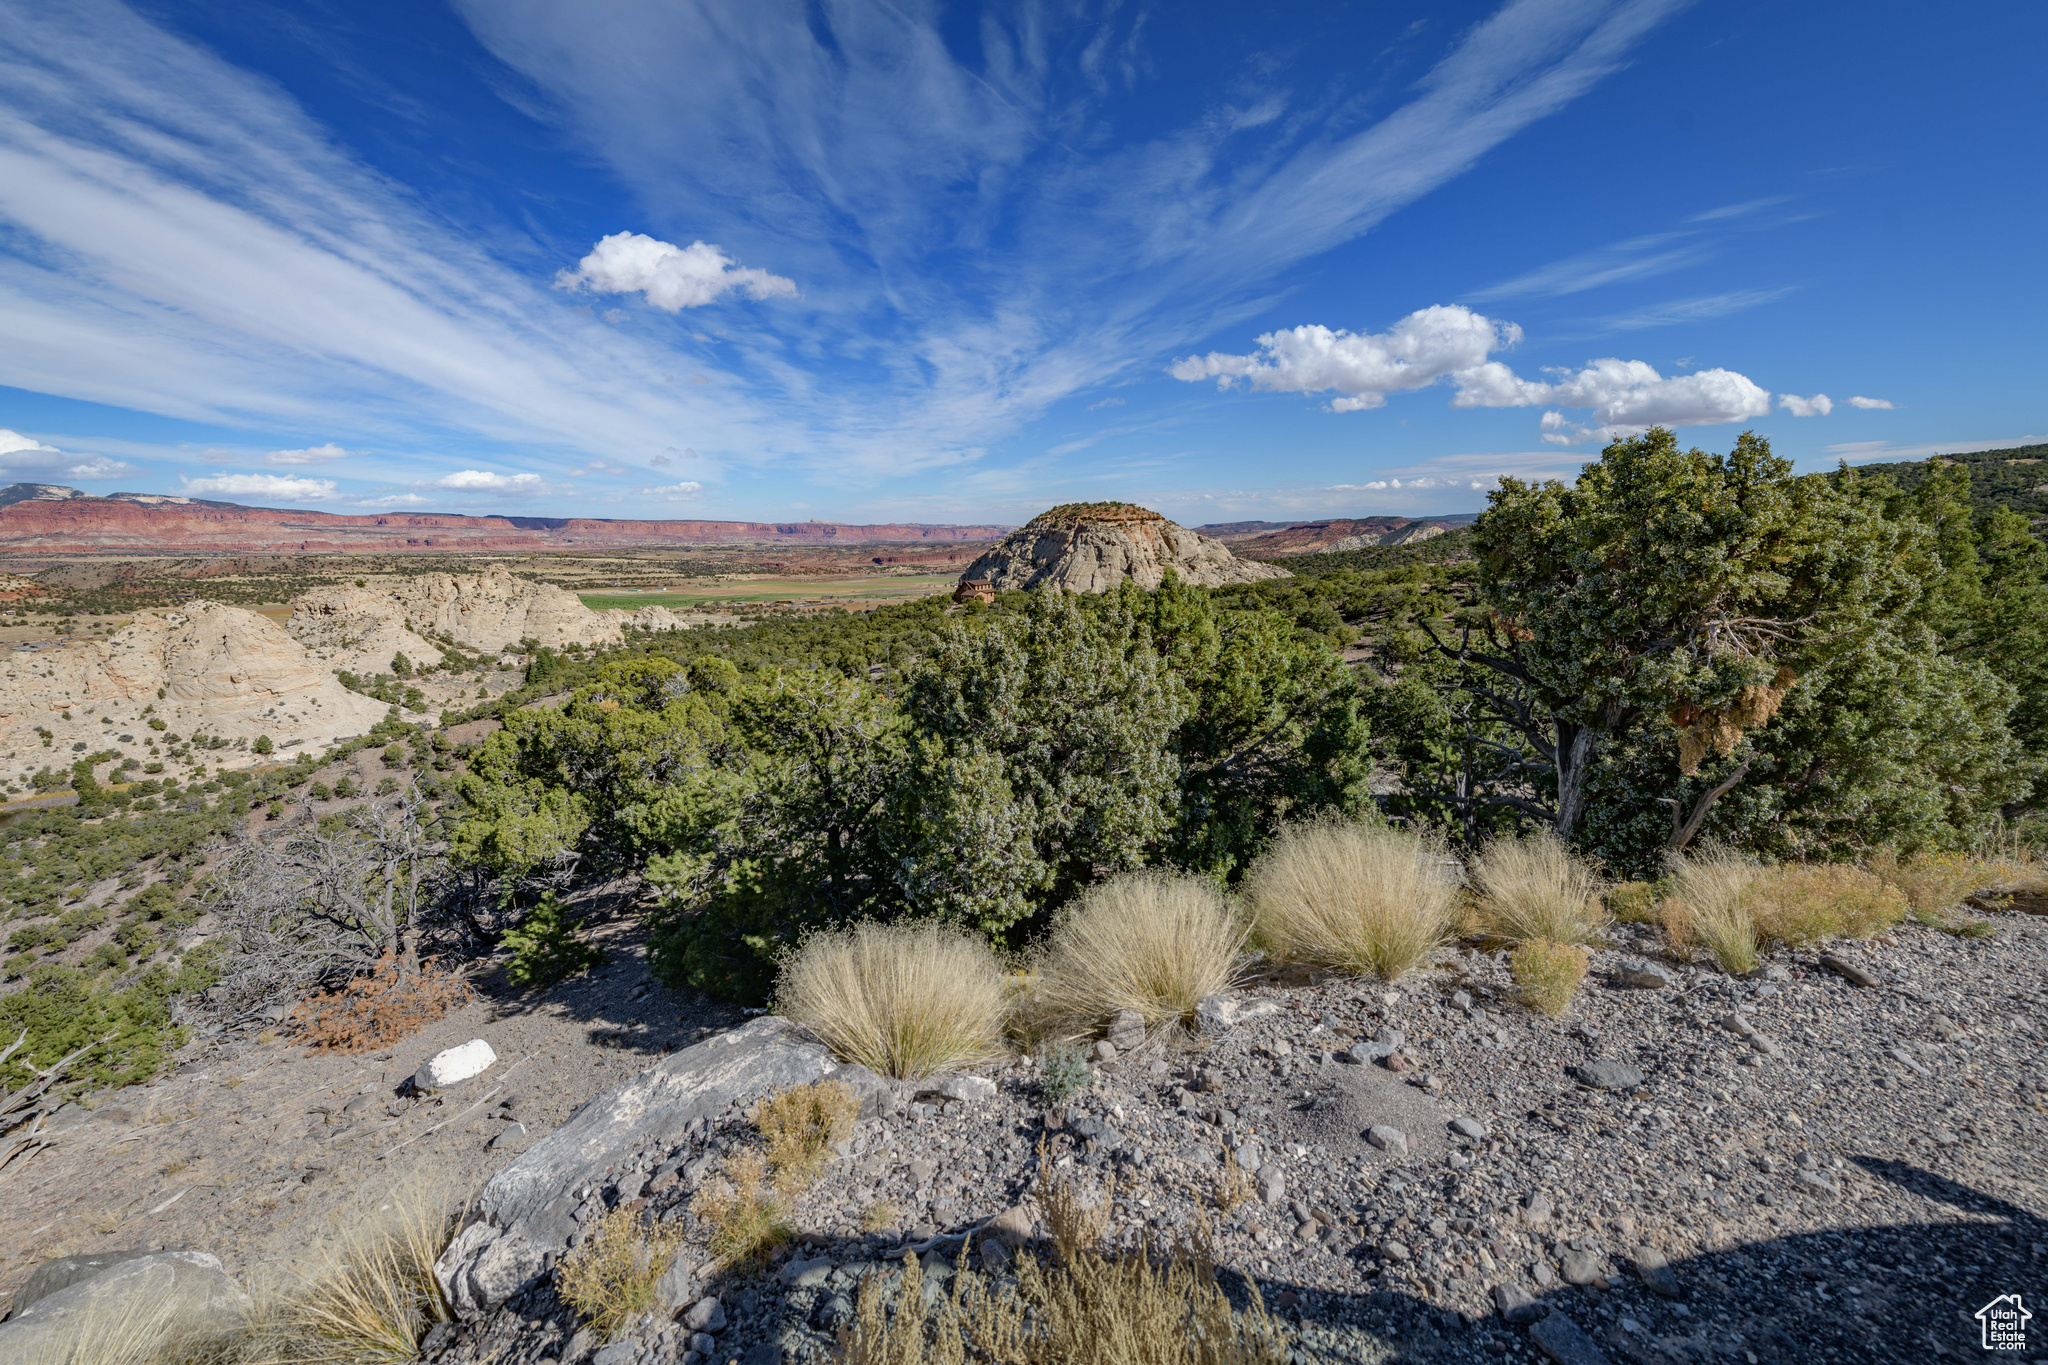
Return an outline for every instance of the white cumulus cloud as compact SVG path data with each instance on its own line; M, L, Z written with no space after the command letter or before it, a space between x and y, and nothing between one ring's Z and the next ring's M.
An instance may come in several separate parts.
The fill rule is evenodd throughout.
M1217 353L1177 360L1167 371L1175 378L1192 382L1214 377L1223 389L1242 379L1253 389L1302 393L1337 391L1329 409L1344 412L1382 407L1389 393L1422 388L1443 378L1471 372L1484 364L1491 351L1520 341L1520 327L1495 321L1461 305L1438 305L1413 312L1382 334L1356 333L1312 324L1258 336L1259 351L1245 356Z
M208 477L181 480L181 493L188 496L263 497L322 501L334 499L337 487L333 480L281 475L219 473Z
M672 500L686 500L695 498L702 492L702 484L692 481L683 481L673 485L639 489L641 495Z
M535 493L544 491L545 484L539 475L528 473L509 475L479 470L461 470L424 483L419 486L443 489L508 493Z
M1806 417L1826 415L1832 411L1833 403L1826 394L1817 394L1811 397L1802 397L1792 394L1779 394L1778 400L1781 407L1795 417Z
M272 465L306 465L345 458L352 453L333 442L328 442L321 445L302 449L270 451L265 457L265 463Z
M1892 401L1862 396L1852 396L1848 401L1852 407L1867 410L1893 410L1897 406Z
M743 268L716 246L698 240L683 248L640 233L622 232L603 237L573 271L563 269L554 281L558 288L608 294L642 293L650 304L670 313L710 304L726 293L737 289L756 299L797 296L794 281L756 268Z
M102 455L68 453L10 429L0 428L0 477L18 476L26 481L54 478L82 480L103 480L121 477L137 472L134 466Z
M1242 355L1219 353L1176 360L1167 373L1186 382L1215 378L1222 389L1243 380L1252 388L1283 392L1336 392L1328 410L1346 412L1382 407L1388 394L1445 381L1455 386L1452 406L1460 408L1542 406L1591 409L1591 419L1580 424L1553 410L1541 419L1544 440L1557 445L1634 434L1653 426L1707 425L1768 415L1772 394L1742 374L1719 368L1666 378L1643 360L1593 359L1579 370L1549 368L1550 381L1527 380L1490 354L1522 340L1518 325L1488 318L1461 305L1439 305L1414 312L1383 334L1359 334L1311 324L1261 335L1258 352ZM1800 403L1825 403L1820 396Z

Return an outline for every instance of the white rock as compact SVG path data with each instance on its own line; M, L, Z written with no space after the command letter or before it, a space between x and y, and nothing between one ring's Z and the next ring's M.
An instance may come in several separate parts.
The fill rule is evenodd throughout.
M483 1073L497 1060L495 1052L485 1040L475 1039L467 1043L440 1052L423 1064L413 1076L413 1085L416 1091L431 1092L446 1089Z

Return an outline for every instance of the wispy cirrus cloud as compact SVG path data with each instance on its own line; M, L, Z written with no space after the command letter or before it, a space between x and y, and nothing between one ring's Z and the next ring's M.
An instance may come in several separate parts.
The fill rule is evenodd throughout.
M1620 313L1586 320L1586 325L1592 333L1632 331L1686 324L1727 316L1774 302L1794 292L1793 285L1773 288L1751 288L1654 304Z
M693 237L802 280L807 309L799 321L767 318L732 343L808 412L828 403L840 458L848 470L940 468L966 457L1069 394L1139 368L1262 307L1289 267L1353 238L1462 172L1501 142L1589 91L1684 0L1514 0L1466 32L1390 111L1369 119L1342 97L1320 103L1284 89L1122 142L1105 113L1109 95L1142 78L1141 13L1106 5L1079 23L1028 7L982 23L974 65L957 56L932 10L856 2L619 0L594 15L537 0L456 0L471 29L498 57L525 76L649 206L649 231ZM799 359L806 350L853 357L862 382L837 386Z
M416 199L355 161L269 81L249 75L113 0L80 0L74 5L12 8L0 39L0 211L22 248L0 255L0 327L37 344L0 349L0 383L203 422L435 433L614 454L659 451L685 429L700 446L739 454L805 448L807 437L730 386L682 390L662 384L688 339L655 347L579 315L569 301L421 209ZM690 368L715 369L713 357L691 354Z

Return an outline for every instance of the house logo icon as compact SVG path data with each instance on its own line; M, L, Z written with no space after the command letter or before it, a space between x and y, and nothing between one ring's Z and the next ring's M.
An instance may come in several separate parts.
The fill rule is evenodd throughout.
M2019 1294L2000 1295L1973 1315L1981 1324L1983 1349L1990 1351L2022 1351L2026 1349L2026 1325L2033 1315L2025 1307Z

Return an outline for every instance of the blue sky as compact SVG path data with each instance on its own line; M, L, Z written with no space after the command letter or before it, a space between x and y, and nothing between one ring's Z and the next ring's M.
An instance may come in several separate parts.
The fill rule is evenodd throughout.
M1610 435L1662 422L1711 449L1754 427L1806 467L2046 439L2042 152L2048 8L1581 0L1280 6L491 0L217 5L5 0L0 35L0 477L287 506L635 516L1018 521L1060 500L1130 498L1185 521L1476 510L1499 474L1569 476Z

